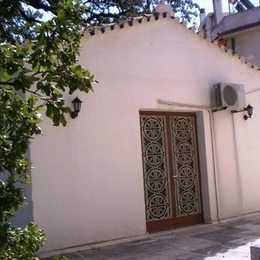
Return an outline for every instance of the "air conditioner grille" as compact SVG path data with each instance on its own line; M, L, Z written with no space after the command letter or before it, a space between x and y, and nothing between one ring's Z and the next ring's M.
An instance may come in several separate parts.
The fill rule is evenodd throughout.
M223 96L226 103L230 106L234 106L238 100L237 92L232 86L226 85L223 90Z
M240 84L226 83L218 83L213 86L212 93L212 104L213 108L217 110L221 110L226 109L234 111L240 111L244 109L246 105L245 96L245 89L244 85Z

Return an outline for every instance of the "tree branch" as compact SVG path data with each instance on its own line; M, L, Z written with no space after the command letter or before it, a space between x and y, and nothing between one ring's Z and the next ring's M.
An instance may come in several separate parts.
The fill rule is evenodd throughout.
M89 19L88 17L85 21L89 23L90 22L95 19L99 20L101 18L108 18L119 19L121 16L126 14L128 12L126 11L121 11L123 12L115 13L101 13L99 14L95 13L91 13Z
M35 17L29 16L21 9L19 9L19 11L21 15L27 22L40 23L41 23L41 21L34 18Z
M55 15L57 15L58 8L52 4L53 5L47 5L40 1L30 0L25 0L24 2L29 5L36 9L41 9L47 12L50 12L54 14Z
M41 98L42 100L44 98L41 94L37 93L38 90L33 91L27 88L25 88L25 92L26 90L27 92L35 95Z
M0 85L9 85L14 86L14 83L12 82L0 82Z

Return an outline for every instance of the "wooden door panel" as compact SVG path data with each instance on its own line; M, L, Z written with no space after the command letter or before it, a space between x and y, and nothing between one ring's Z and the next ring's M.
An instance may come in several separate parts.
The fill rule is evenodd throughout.
M189 225L202 222L202 214L200 188L199 166L198 157L195 114L188 114L157 112L140 112L141 134L145 199L147 229L148 233L180 226Z
M172 209L171 189L170 176L168 166L168 153L167 149L166 126L166 116L142 115L140 118L141 128L142 144L143 166L144 182L146 215L147 225L150 223L159 221L163 222L173 218Z
M170 115L171 146L173 171L173 178L175 205L175 222L176 226L180 226L184 223L188 224L201 223L203 219L202 213L201 192L200 181L199 162L197 138L196 119L195 114L191 115L177 115Z

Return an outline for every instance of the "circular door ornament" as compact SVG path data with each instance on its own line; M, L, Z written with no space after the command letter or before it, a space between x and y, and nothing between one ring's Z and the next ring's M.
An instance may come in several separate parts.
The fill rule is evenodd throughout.
M198 208L198 204L197 202L196 195L190 190L183 193L182 194L180 198L180 201L181 209L185 214L189 214L196 213Z
M180 163L185 165L186 164L190 163L193 159L194 152L192 147L189 143L185 142L181 143L177 146L176 153L177 158Z
M161 170L157 169L151 168L149 172L147 174L146 181L148 189L150 189L152 191L159 192L164 188L166 183L166 179L165 175Z
M178 183L182 188L186 190L191 188L194 184L196 179L195 178L194 170L190 167L188 166L184 166L179 170L178 177Z
M144 126L144 134L147 139L154 141L158 140L161 136L163 132L163 128L161 124L159 119L154 117L150 117L145 121Z
M189 138L191 135L191 129L192 131L189 121L183 118L180 118L179 120L178 118L174 125L174 133L178 139L183 140Z
M148 206L149 211L153 218L158 219L159 219L164 217L166 213L168 208L168 204L166 200L163 196L159 195L155 195L151 197L149 201Z
M164 156L164 152L160 145L159 145L155 143L151 143L146 147L145 154L145 159L147 162L149 164L153 166L161 164L163 160Z

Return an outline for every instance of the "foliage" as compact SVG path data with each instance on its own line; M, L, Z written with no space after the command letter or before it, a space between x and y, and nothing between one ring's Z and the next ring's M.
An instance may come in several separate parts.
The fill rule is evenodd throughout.
M66 114L70 113L70 108L64 103L63 96L65 92L72 94L76 91L81 91L87 93L91 90L94 79L90 72L77 64L77 57L79 53L80 41L84 27L83 16L86 7L78 0L62 0L60 1L51 1L55 7L55 12L51 18L45 21L41 20L41 14L37 10L23 4L30 1L0 1L0 8L1 12L0 19L0 141L0 251L0 259L34 259L35 255L43 241L43 232L33 224L28 225L24 229L12 227L9 222L16 211L23 206L24 199L23 191L20 187L19 183L28 183L30 166L27 156L29 142L35 136L41 133L39 125L41 121L40 113L45 112L46 116L50 118L55 126L66 125Z
M45 238L43 231L39 230L35 224L31 223L24 228L9 228L7 231L7 236L8 242L4 250L0 252L0 259L6 260L9 259L25 259L29 260L38 259L36 255L36 251L37 252L44 241L44 236Z
M56 0L41 0L37 1L33 0L0 0L1 7L0 12L0 33L11 42L14 38L31 38L34 33L34 24L41 20L42 12L37 11L39 10L47 12L50 16L63 15L63 11L59 9L62 1ZM87 8L84 14L84 23L88 25L107 23L125 19L128 17L139 15L143 13L150 13L153 9L161 0L127 0L129 1L121 0L82 0L83 4L78 3L78 9L73 11L69 11L71 15L75 15L74 20L77 16L80 21L83 17L81 15L81 8ZM189 22L194 21L194 17L198 15L199 8L198 4L194 3L193 0L168 0L164 2L170 4L175 12L184 20ZM77 2L72 0L70 1Z
M157 4L159 0L114 0L87 0L83 3L79 0L0 0L0 181L0 259L34 259L37 251L43 241L43 232L33 224L28 225L24 229L11 227L10 220L18 209L22 207L24 200L23 191L19 184L29 182L30 164L27 157L28 146L32 138L41 133L39 125L41 121L41 113L45 113L55 126L66 125L66 114L71 112L69 107L65 104L63 97L65 93L72 94L79 91L87 93L92 90L94 79L90 72L77 64L77 58L79 54L80 42L85 27L92 24L116 21L122 19L145 12L151 12L153 7ZM182 18L189 21L199 7L190 0L167 1L174 10L180 13Z
M86 18L86 22L90 24L96 23L98 24L102 23L115 22L115 21L125 19L130 16L135 16L139 15L143 13L150 13L161 0L131 0L127 1L123 0L118 0L114 1L108 0L99 0L97 1L89 0L84 2L86 2L88 6L88 12ZM194 18L198 15L199 6L191 0L169 0L164 3L170 4L174 11L184 20L190 22L194 22Z

